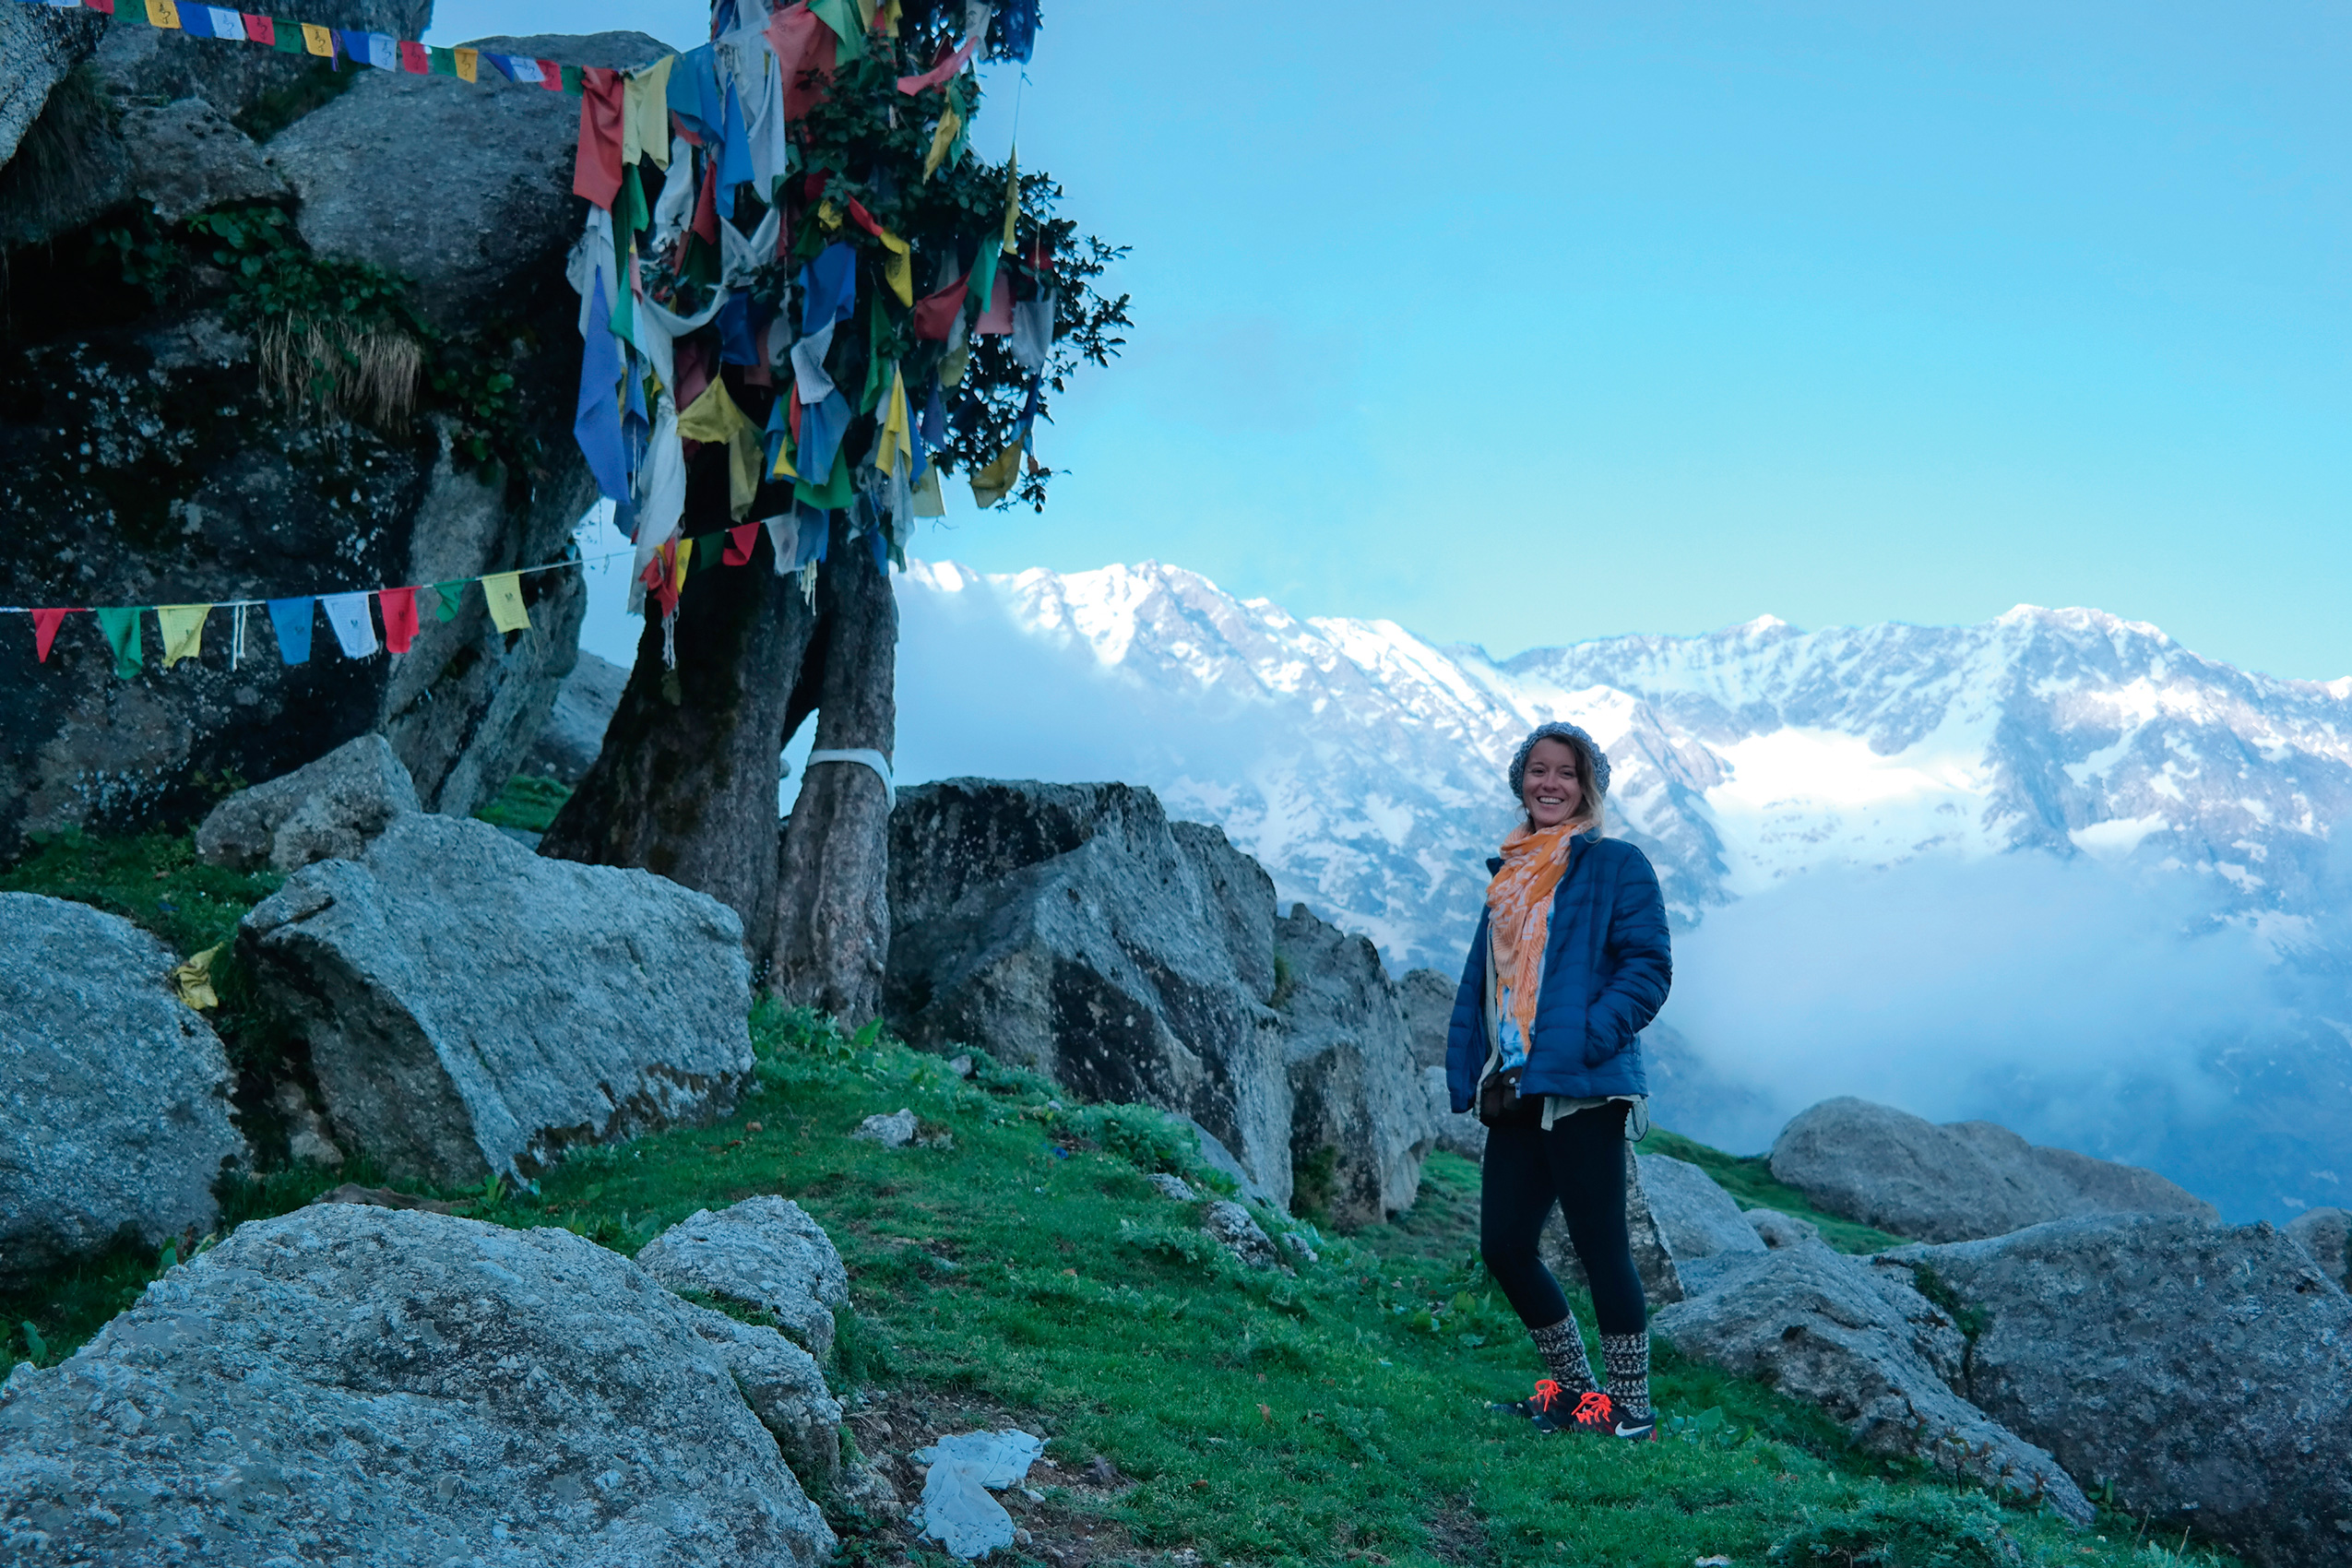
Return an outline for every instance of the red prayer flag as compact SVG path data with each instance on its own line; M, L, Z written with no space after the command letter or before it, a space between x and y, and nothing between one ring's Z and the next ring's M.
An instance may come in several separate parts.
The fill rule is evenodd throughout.
M976 51L982 38L976 34L971 40L928 72L916 76L897 77L897 87L899 93L912 95L940 85L959 72Z
M830 79L835 69L837 40L831 28L803 3L775 12L765 30L782 74L785 114L790 121L804 120L812 109L829 95Z
M391 654L408 653L417 633L419 623L415 587L381 588L377 595L385 630L385 646Z
M719 244L717 207L716 202L717 171L715 159L708 159L704 181L698 196L689 232L714 246Z
M852 198L849 203L849 215L861 228L878 239L883 232L878 223L856 198Z
M727 530L728 541L722 555L722 564L731 566L749 565L760 523L754 521L732 527Z
M412 41L398 41L398 47L402 69L409 74L430 74L430 51L424 43Z
M1006 335L1013 331L1013 304L1010 276L1001 269L996 273L989 304L972 328L974 335Z
M590 68L585 72L573 190L598 208L610 210L623 185L623 135L624 87L620 72L608 68Z
M917 339L942 341L949 339L955 320L963 308L968 291L968 275L948 287L919 301L913 313L914 330Z
M679 599L675 570L677 541L674 537L660 546L654 559L648 562L641 576L645 588L654 595L665 616L675 613Z
M535 62L541 75L540 85L549 90L560 93L564 91L563 68L559 64L551 60L541 59Z
M276 42L275 21L270 16L244 13L241 18L248 42L273 46Z
M84 0L85 7L102 14L113 15L114 10L113 0Z
M36 636L38 661L45 663L63 619L73 611L69 608L37 608L31 611Z

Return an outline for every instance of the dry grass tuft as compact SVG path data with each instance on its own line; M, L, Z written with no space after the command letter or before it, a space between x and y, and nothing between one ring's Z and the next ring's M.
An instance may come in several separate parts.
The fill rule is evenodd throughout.
M397 434L405 433L415 410L424 365L423 346L406 333L385 327L359 327L297 317L269 322L261 328L257 348L263 384L292 415L322 422L354 419Z

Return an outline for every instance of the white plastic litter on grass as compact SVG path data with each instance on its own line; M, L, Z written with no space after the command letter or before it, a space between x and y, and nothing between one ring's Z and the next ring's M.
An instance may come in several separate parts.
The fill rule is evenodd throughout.
M925 1536L939 1540L949 1554L970 1561L1015 1541L1014 1519L988 1492L1021 1483L1043 1452L1043 1439L1015 1430L952 1435L909 1455L911 1461L927 1466L922 1499Z

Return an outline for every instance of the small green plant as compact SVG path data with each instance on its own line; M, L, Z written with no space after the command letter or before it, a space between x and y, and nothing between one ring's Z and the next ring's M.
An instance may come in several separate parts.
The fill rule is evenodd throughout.
M509 779L495 798L474 813L476 818L495 826L516 828L533 833L545 833L574 791L571 787L552 778L517 774Z
M42 1365L48 1358L48 1348L45 1340L37 1326L30 1321L25 1321L18 1324L27 1348L28 1358L36 1368Z

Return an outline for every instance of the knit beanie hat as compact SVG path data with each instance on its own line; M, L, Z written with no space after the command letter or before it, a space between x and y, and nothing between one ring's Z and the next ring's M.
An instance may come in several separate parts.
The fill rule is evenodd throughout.
M1589 763L1595 791L1605 797L1610 786L1610 766L1606 754L1584 729L1562 720L1540 724L1517 746L1509 765L1508 779L1514 802L1520 800L1526 761L1534 745L1543 739L1557 739L1583 752Z

